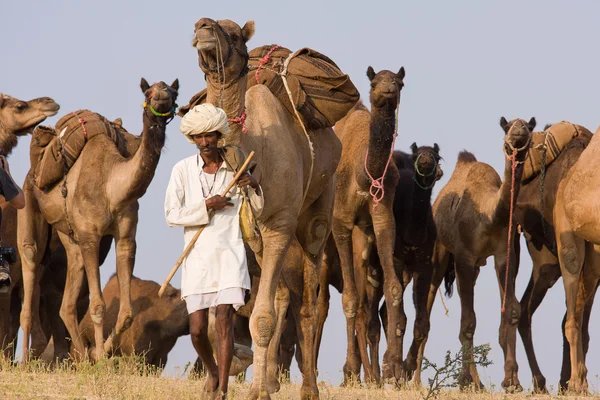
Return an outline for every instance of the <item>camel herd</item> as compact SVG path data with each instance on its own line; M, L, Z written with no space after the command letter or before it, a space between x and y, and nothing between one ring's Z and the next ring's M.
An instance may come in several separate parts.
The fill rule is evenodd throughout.
M301 398L318 398L317 362L332 286L341 293L346 325L347 354L343 370L345 383L362 378L366 382L421 383L421 365L430 328L431 310L443 279L448 296L456 279L461 303L460 343L468 359L475 335L474 287L481 267L493 255L502 303L500 333L505 375L502 386L508 393L522 390L518 375L516 336L518 328L532 372L534 391L546 392L546 381L535 358L530 320L549 288L562 276L565 287L567 310L563 328L565 344L560 387L577 392L587 392L585 359L589 343L588 323L595 293L600 281L600 225L594 193L600 185L597 160L600 152L600 139L582 126L562 122L535 133L536 119L500 120L506 164L503 176L468 152L461 151L450 179L432 203L432 190L442 175L440 146L412 145L409 154L394 150L405 70L376 72L368 66L370 111L360 100L332 127L306 127L264 84L247 85L248 43L255 31L252 20L241 27L232 21L203 18L196 22L193 41L207 85L205 101L222 107L230 118L231 130L227 142L255 152L256 167L253 172L263 189L266 204L259 219L260 237L247 245L253 290L236 318L237 372L245 370L253 357L254 373L249 398L265 398L279 389L278 373L289 366L295 353L303 378ZM169 286L164 297L158 297L158 284L133 277L139 202L152 180L164 145L166 126L175 116L179 82L149 84L142 78L141 87L146 106L142 114L143 131L139 137L122 131L126 145L119 148L106 134L89 139L76 161L53 187L40 189L34 180L40 169L38 144L43 132L34 133L31 149L31 167L23 185L27 206L18 212L10 207L3 209L2 244L17 246L21 260L11 266L12 291L0 297L0 341L5 357L14 358L18 327L23 330L23 362L46 354L50 359L97 359L107 355L145 352L147 363L162 367L178 337L189 334L187 313L179 291ZM8 155L19 139L60 109L50 97L24 101L0 94L0 146ZM514 289L520 256L519 239L523 233L534 265L530 282L520 302ZM404 291L412 280L415 315L413 341L405 354L403 343L407 320L404 310ZM102 293L99 270L114 240L116 251L116 273ZM460 384L482 389L476 366L464 361ZM564 145L554 146L551 139L567 129L570 136ZM383 364L379 365L380 332L383 325L386 343Z

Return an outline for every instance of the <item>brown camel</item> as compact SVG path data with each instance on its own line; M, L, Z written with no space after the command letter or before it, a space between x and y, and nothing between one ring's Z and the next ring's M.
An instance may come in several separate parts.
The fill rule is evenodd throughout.
M178 338L189 334L189 319L185 303L181 298L181 292L169 285L162 297L158 297L159 284L132 276L131 287L132 310L135 317L129 329L122 334L118 342L114 341L115 355L142 355L148 364L161 368L166 364L168 354L174 346ZM113 275L106 285L103 291L103 297L108 306L105 314L103 330L103 336L107 339L117 322L120 305L120 290L117 276ZM94 326L89 309L79 326L85 346L95 346Z
M59 105L50 98L39 98L28 101L22 101L0 93L0 152L5 155L9 155L17 144L18 138L32 132L34 128L48 117L55 115L59 109ZM7 294L0 294L0 351L4 351L4 355L10 358L14 357L14 346L10 346L15 341L18 328L18 315L11 311L20 306L21 270L20 258L18 256L16 263L10 266L11 272L11 286ZM17 246L17 211L8 205L2 208L2 226L0 235L4 246Z
M355 339L355 331L361 326L366 326L366 308L362 294L365 290L354 280L356 275L366 276L366 258L362 255L368 236L367 231L372 225L378 254L383 268L385 297L396 306L402 297L402 287L394 270L393 255L395 235L395 227L393 211L394 191L398 178L398 169L391 159L395 134L396 113L405 74L403 66L397 74L386 69L377 73L369 66L367 75L371 83L370 98L372 108L370 113L360 102L346 116L335 125L335 131L342 143L342 156L336 172L336 188L333 224L333 235L339 255L343 277L342 303L347 322L347 358L344 367L345 382L357 378L360 372L360 360L363 364L365 381L374 380L374 374L366 352L366 334L357 332L359 359ZM384 355L383 366L383 379L400 379L402 375L402 347L398 339L400 319L398 307L388 307L388 320L387 349ZM379 205L369 193L377 182L384 188L377 195L381 197Z
M278 340L272 341L275 331L281 332L282 317L278 317L275 309L284 310L285 302L289 301L293 317L297 322L299 341L304 353L302 371L304 379L301 390L301 398L318 398L313 351L316 292L319 270L325 241L330 231L334 189L333 177L341 151L340 143L331 128L308 130L314 153L299 123L265 85L257 85L247 89L246 77L248 58L246 42L254 35L254 22L249 20L242 28L230 20L215 21L204 17L196 23L193 44L197 49L200 67L205 74L207 83L207 101L222 107L230 118L237 118L245 114L245 125L248 131L242 134L243 125L232 125L232 132L227 139L229 143L238 145L247 152L255 150L258 165L253 173L264 190L265 207L258 221L263 245L257 256L261 269L260 285L250 322L250 328L254 344L254 377L249 398L269 398L269 393L279 387L276 377L267 371L267 365L277 365L269 358L278 352L269 350L269 344L278 347ZM289 289L289 294L276 295L281 275Z
M505 377L501 386L508 391L518 391L523 390L518 380L516 354L516 330L520 315L520 306L515 296L515 283L518 264L518 239L516 235L516 224L510 221L510 211L517 199L524 162L527 156L533 130L536 122L534 117L528 122L518 119L508 122L502 117L499 123L505 132L504 150L507 154L503 181L490 165L477 161L473 154L464 151L459 154L456 167L449 181L439 194L433 207L437 238L433 261L434 267L443 270L454 267L461 301L461 325L459 338L466 357L472 357L473 340L476 324L476 318L473 306L474 298L474 288L480 267L484 266L488 257L493 255L504 311L501 315L500 344L504 352L505 364ZM460 384L464 386L473 383L478 390L482 388L476 368L473 364L464 362ZM514 179L514 195L511 202L511 179ZM510 254L506 254L509 246L507 237L510 241ZM430 290L430 297L436 294ZM438 282L434 277L434 285Z
M593 136L588 146L559 185L553 217L556 234L557 250L566 297L567 311L565 326L565 334L570 346L571 375L567 385L570 391L587 392L587 369L585 365L584 344L582 329L585 323L586 304L594 297L600 277L600 236L597 191L600 176L598 172L597 161L600 151L599 128ZM591 244L586 245L585 240Z
M522 182L515 212L515 216L523 231L526 239L529 252L533 262L533 268L530 280L521 301L521 315L519 323L519 332L521 336L532 372L533 388L536 392L546 392L546 380L541 371L535 356L531 328L532 317L547 292L561 276L560 268L556 248L553 213L559 184L566 176L571 167L575 164L589 143L592 137L592 133L584 127L577 125L571 125L574 129L580 131L581 135L571 140L556 159L541 172L541 165L537 166L538 172L534 178ZM565 388L571 372L568 353L569 347L568 343L565 339L566 353L563 354L563 365L560 382L561 388ZM546 132L553 132L558 125L551 125L546 127ZM589 332L585 330L584 335L589 339ZM585 305L591 312L591 304ZM587 325L588 313L585 324Z
M20 321L24 336L23 351L24 360L29 356L29 336L32 325L32 318L38 318L39 283L37 267L45 250L45 224L49 223L57 230L61 241L67 252L68 268L64 294L60 314L73 341L74 355L79 358L85 355L85 349L78 325L76 302L86 275L90 292L90 309L95 328L96 352L91 357L100 357L111 348L118 336L128 328L132 320L130 292L130 280L134 265L136 244L135 239L139 205L137 201L145 192L153 177L164 144L167 119L173 116L179 83L176 79L170 87L161 81L150 86L143 78L140 85L148 105L143 112L143 130L137 152L126 160L120 153L112 140L106 135L96 135L86 145L75 163L65 176L67 191L61 190L63 185L57 185L46 192L33 185L33 170L26 179L26 190L27 206L19 216L18 244L23 260L24 298ZM103 318L106 308L101 292L99 272L99 249L102 236L113 236L116 242L117 271L121 293L120 309L116 326L105 344L103 336ZM66 192L64 198L60 191Z

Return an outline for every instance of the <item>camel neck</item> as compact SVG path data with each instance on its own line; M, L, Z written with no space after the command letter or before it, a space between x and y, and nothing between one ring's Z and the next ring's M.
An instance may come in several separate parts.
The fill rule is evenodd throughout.
M506 156L504 175L504 178L499 190L498 200L494 216L494 220L503 223L508 223L511 204L511 191L514 190L513 199L513 212L515 209L515 205L517 201L521 185L520 184L524 168L524 164L518 164L515 169L514 184L514 188L512 182L512 161Z
M216 77L206 75L207 89L207 102L221 108L226 112L228 119L233 119L241 116L245 109L245 96L247 85L246 76L244 75L228 82L220 83ZM238 124L234 124L230 123L230 133L227 137L226 144L231 144L239 146L242 132L242 126Z
M394 137L396 119L395 114L395 108L387 104L382 107L372 107L371 113L370 130L368 148L369 153L368 158L367 167L371 175L377 178L383 174L390 155L392 145Z
M0 149L4 155L9 155L17 144L18 139L17 136L7 131L0 120Z
M143 119L143 128L140 146L134 155L123 163L120 167L113 170L117 177L128 177L124 187L117 191L118 195L118 199L114 199L114 204L119 204L128 203L136 200L144 195L149 185L152 180L165 142L166 118L157 116L151 115L149 111L144 110Z

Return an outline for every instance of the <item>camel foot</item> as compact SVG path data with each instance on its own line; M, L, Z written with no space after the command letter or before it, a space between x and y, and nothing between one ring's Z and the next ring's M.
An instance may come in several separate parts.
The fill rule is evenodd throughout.
M312 385L307 384L303 384L301 388L301 399L304 400L318 400L319 398L319 392L317 387Z
M272 377L267 379L266 386L268 393L270 394L279 392L280 388L280 383L276 377Z
M519 393L523 391L523 389L518 379L517 374L518 373L514 372L504 379L501 385L505 390L506 393L510 394Z
M401 386L407 383L406 374L402 362L393 358L389 356L387 361L384 355L384 360L382 368L382 376L385 383L389 383L397 386Z
M264 400L270 400L271 398L267 390L262 390L257 386L253 384L248 395L248 399L251 400L255 400L259 399Z
M210 374L210 372L207 376L204 389L205 393L215 393L218 387L219 383L218 375L216 374Z
M544 376L542 375L535 375L537 376L533 376L532 381L533 385L533 393L538 394L548 394L548 391L546 387L546 380Z
M510 385L504 388L506 393L509 394L514 394L522 392L523 390L522 386L519 384L515 384L517 385Z

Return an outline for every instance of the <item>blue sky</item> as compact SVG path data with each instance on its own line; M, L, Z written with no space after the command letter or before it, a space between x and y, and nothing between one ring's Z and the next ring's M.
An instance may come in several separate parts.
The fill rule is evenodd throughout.
M276 43L293 50L308 46L329 56L350 76L368 104L367 66L396 71L403 65L406 70L405 87L402 92L397 149L408 150L411 143L440 145L445 176L437 185L434 196L451 175L459 151L466 148L500 172L505 165L501 149L503 132L497 123L502 115L509 119L535 116L541 129L546 123L568 120L594 131L599 125L597 96L600 86L598 43L600 3L592 1L566 2L553 1L441 2L368 1L356 6L344 1L302 1L291 6L277 1L232 2L177 1L14 1L2 0L0 16L1 58L0 63L0 92L24 99L50 95L61 105L60 113L45 122L52 125L65 113L81 109L91 109L113 120L119 116L132 134L141 132L142 95L138 85L142 76L150 82L180 80L180 105L206 86L191 44L194 23L200 18L231 19L242 26L248 19L256 21L256 33L249 43L250 48ZM163 210L164 193L173 164L195 151L178 130L179 117L167 129L167 143L154 179L141 203L137 240L138 248L134 275L161 283L183 248L182 231L166 226ZM481 373L484 382L499 386L503 377L503 356L498 341L500 297L491 258L480 274L475 293L478 321L475 343L491 343L493 365ZM538 359L549 385L557 385L563 348L560 327L564 312L564 291L561 280L552 289L534 318L534 338ZM345 355L345 323L339 294L333 293L320 356L319 379L339 384ZM446 350L459 350L460 305L457 295L446 301L451 313L446 317L438 300L432 314L432 324L426 355L434 361L441 361ZM29 137L22 139L10 158L12 172L21 183L29 167ZM168 371L172 372L196 358L188 336L179 340L169 357ZM588 361L590 385L598 388L600 368L599 343L591 339ZM517 288L519 299L530 277L531 262L523 245ZM531 376L520 338L517 344L520 382L530 388ZM405 339L405 350L410 344L414 316L409 293L405 295L410 326ZM100 271L104 284L115 270L113 251ZM598 312L592 312L591 338L599 336ZM180 286L179 273L172 282Z

